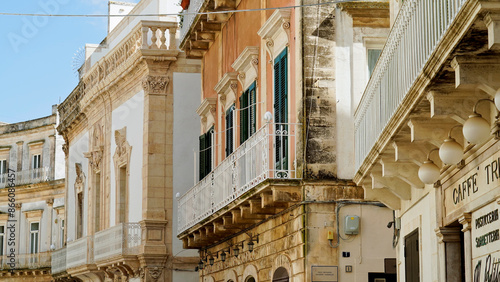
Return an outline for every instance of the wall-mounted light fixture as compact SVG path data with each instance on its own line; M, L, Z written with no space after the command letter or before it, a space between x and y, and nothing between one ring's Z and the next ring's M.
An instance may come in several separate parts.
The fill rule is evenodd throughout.
M444 143L440 146L439 150L439 154L440 158L445 164L452 165L457 164L462 160L463 156L464 155L462 146L453 138L451 137L451 133L454 128L462 126L460 125L455 125L449 130L448 134L448 138L444 140Z
M463 133L466 140L472 144L481 144L489 138L491 128L489 122L483 118L481 114L477 113L477 106L480 102L484 101L488 101L496 105L499 103L500 105L500 98L495 97L495 101L488 99L481 99L476 102L473 108L473 114L469 116L469 118L464 124L463 129ZM498 96L499 91L497 91Z
M253 252L254 246L254 240L257 243L259 243L259 239L258 234L255 238L255 239L251 236L250 240L247 245L248 247L248 249L250 253Z
M235 244L235 245L233 249L233 253L236 258L239 256L239 243ZM244 246L244 242L241 242L241 247L243 251Z
M418 171L418 175L420 180L425 184L433 184L440 179L440 170L438 166L430 159L430 155L433 151L437 151L439 149L435 148L429 152L427 156L427 160L421 165Z
M268 111L264 114L264 117L263 118L266 123L270 123L272 121L273 117L272 113Z

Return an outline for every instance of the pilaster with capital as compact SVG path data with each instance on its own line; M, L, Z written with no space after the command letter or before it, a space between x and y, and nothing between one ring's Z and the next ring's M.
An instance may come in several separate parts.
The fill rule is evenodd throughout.
M458 220L463 227L461 231L464 233L464 250L465 272L465 278L467 282L472 281L472 240L471 231L472 227L471 222L471 213L464 213Z

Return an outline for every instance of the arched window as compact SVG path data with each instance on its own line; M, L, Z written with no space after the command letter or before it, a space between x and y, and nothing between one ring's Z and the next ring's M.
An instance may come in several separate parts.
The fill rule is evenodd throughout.
M287 270L283 267L279 267L275 272L273 276L272 282L288 282L289 280L289 276Z
M245 280L245 282L256 282L255 278L251 276L248 276Z

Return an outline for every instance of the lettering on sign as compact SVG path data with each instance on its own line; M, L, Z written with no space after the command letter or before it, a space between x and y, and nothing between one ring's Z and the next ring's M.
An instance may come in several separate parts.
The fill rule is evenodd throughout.
M491 281L500 281L500 260L498 257L494 257L490 254L484 259L479 259L474 262L475 268L474 266L473 282Z
M338 267L336 266L312 266L311 268L312 278L312 282L338 282Z
M452 182L447 183L443 186L444 190L445 213L448 215L465 205L480 197L490 191L496 188L500 185L500 158L498 152L497 154L486 159L478 165L472 166L472 163L467 166L461 172L462 177ZM470 168L467 172L466 168Z

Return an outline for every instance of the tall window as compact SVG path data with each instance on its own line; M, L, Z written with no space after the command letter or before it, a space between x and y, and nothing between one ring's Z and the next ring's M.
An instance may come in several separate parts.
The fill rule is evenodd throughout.
M33 169L36 169L41 167L41 155L39 154L35 155L33 155L32 166Z
M60 244L61 244L60 246L61 248L64 247L64 236L65 220L63 219L61 220L60 237Z
M240 144L244 143L248 138L256 132L256 83L254 82L240 97Z
M77 211L76 215L77 219L76 225L77 229L77 238L81 238L83 235L83 204L84 202L83 193L81 192L77 194Z
M288 136L284 133L288 131L287 124L288 119L287 118L288 88L287 55L287 48L277 56L274 62L274 116L276 136L275 139L275 167L279 175L279 170L288 170Z
M0 160L0 174L3 174L7 172L7 160Z
M32 178L35 179L41 177L41 172L38 170L41 166L41 155L39 154L35 155L33 155L32 164L32 170L33 168L32 174Z
M227 111L225 121L226 119L226 157L230 155L233 152L234 148L234 110L235 108L233 104Z
M30 223L30 254L35 254L39 252L39 222L34 222Z
M124 223L128 221L128 204L127 173L127 166L124 166L119 168L119 177L120 177L119 181L118 202L118 223Z
M0 256L2 256L4 255L5 241L5 226L0 226Z
M7 174L6 176L7 170L7 160L0 160L0 183L6 183L7 179Z
M199 137L199 180L201 180L207 175L211 172L212 166L212 138L214 127L212 126L207 132Z
M368 66L369 76L370 78L372 74L379 57L382 51L381 49L368 49L367 52Z

